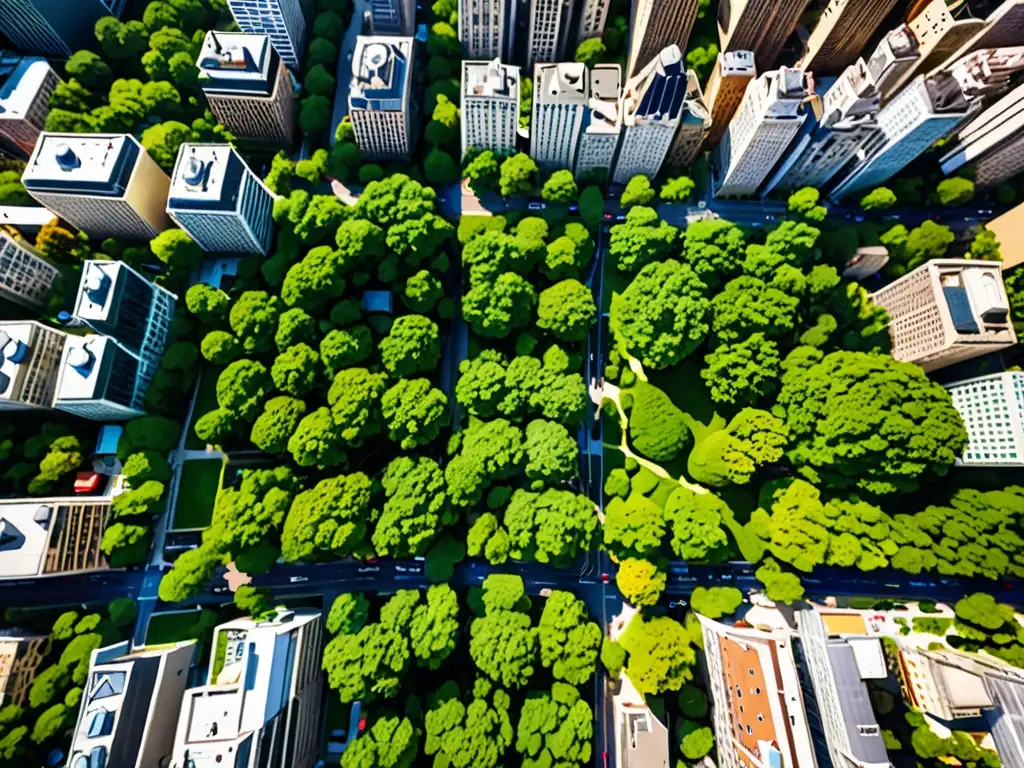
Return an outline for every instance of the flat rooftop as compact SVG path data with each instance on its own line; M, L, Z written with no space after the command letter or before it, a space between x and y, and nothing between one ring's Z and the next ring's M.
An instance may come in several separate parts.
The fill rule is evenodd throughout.
M125 134L75 134L42 132L21 179L27 189L54 193L123 196L142 148L132 136Z
M109 368L120 350L115 341L102 335L91 334L84 336L69 336L62 355L55 400L58 404L63 401L72 402L105 398L105 380L109 375Z
M358 36L352 60L352 77L349 88L349 101L350 109L378 111L400 111L404 109L411 76L411 64L414 39L410 37L386 36Z
M126 279L129 267L119 261L93 261L84 262L74 313L76 317L89 321L107 321L113 309L117 294L115 287L119 279Z
M503 64L498 60L488 62L464 61L462 65L462 87L464 96L480 96L492 98L504 98L518 101L520 72L519 67Z
M200 84L205 91L252 92L267 94L271 91L276 72L275 62L278 58L270 43L269 36L262 34L232 33L209 31L205 38L196 65L200 72Z
M41 501L0 502L0 578L11 578L35 576L42 572L50 534L50 527L55 515L53 507Z
M4 60L0 58L0 120L20 120L25 118L48 73L52 70L45 59L37 57L26 57L19 60L5 76L4 71Z
M591 99L617 101L621 92L622 81L621 68L618 64L600 64L590 70L590 93Z
M16 321L14 322L0 323L0 399L9 399L18 381L18 377L23 365L30 365L33 359L33 349L38 331L52 330L35 321Z
M535 65L534 89L534 102L540 104L585 104L588 98L587 77L587 69L584 64L576 62L565 62L561 63L541 64Z
M246 166L237 153L228 144L182 144L172 174L167 210L212 210L235 211L241 196L241 187L245 176Z

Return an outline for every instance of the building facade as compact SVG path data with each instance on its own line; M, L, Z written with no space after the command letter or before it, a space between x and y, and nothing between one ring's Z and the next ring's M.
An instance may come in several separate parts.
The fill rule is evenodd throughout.
M583 64L575 62L552 64L537 64L534 68L530 155L542 171L548 171L573 168L580 134L583 128L589 91L587 67Z
M38 671L50 649L51 643L47 636L33 635L29 630L9 629L0 630L0 706L14 705L24 706L27 701L29 689Z
M5 142L26 158L30 156L44 127L49 111L49 99L60 79L50 65L43 58L23 58L0 50L0 147Z
M571 38L575 37L575 30L572 26L572 21L574 4L572 0L530 0L528 4L527 38L524 62L528 72L534 70L535 65L557 62L570 53L567 50Z
M472 149L490 150L500 155L508 155L514 151L519 118L520 72L518 67L503 64L497 58L492 61L462 61L461 82L462 91L460 124L462 153L463 157Z
M305 48L305 21L299 0L228 0L228 5L240 31L247 34L260 35L267 35L274 49L286 66L295 70L300 67Z
M909 25L904 24L888 32L878 45L867 62L868 70L884 101L893 94L898 83L902 82L906 73L912 69L920 58L921 54L917 38Z
M207 34L197 64L200 71L201 86L213 113L221 123L236 137L290 146L294 133L294 89L283 60L271 44L271 38L265 35L211 32Z
M968 445L962 457L957 459L957 465L976 466L1024 466L1024 373L1020 372L1004 372L945 384L968 432Z
M415 19L416 5L415 0L370 0L370 22L372 35L393 35L410 37L415 35L416 29Z
M976 51L987 49L1009 48L1019 46L1024 42L1024 0L1004 0L985 18L984 23L962 46L951 54L941 66L948 69L962 57Z
M696 75L693 71L688 71L686 87L679 127L666 158L666 163L670 168L678 170L688 169L697 156L711 127L711 116L704 99Z
M273 195L261 180L251 171L237 151L227 144L182 144L172 174L167 209L170 218L207 252L259 253L266 255L270 252L273 234Z
M109 567L100 547L103 532L110 516L111 499L95 497L75 498L32 497L24 499L3 499L0 504L0 579L29 579L102 570Z
M935 259L926 263L872 294L872 302L886 309L890 317L889 331L893 343L892 356L897 360L916 363L926 371L933 371L948 365L1013 346L1016 339L1009 312L1009 306L998 263L950 259Z
M977 34L985 25L984 20L974 17L967 3L947 4L945 0L931 0L920 13L907 23L917 42L917 59L905 69L885 93L895 93L919 74L925 74L946 63L962 45Z
M0 297L28 308L38 311L45 308L52 291L60 279L60 271L42 256L43 255L27 242L8 231L0 229Z
M97 21L109 15L120 16L128 0L76 0L71 3L60 0L5 0L0 5L0 27L5 35L16 47L29 54L40 54L58 58L69 58L74 51L95 45L94 27Z
M627 78L635 76L639 70L658 55L665 48L674 45L685 51L697 15L699 0L636 0L631 7L629 51L626 72Z
M462 47L464 60L495 60L505 57L508 61L511 57L506 48L506 42L511 33L512 20L508 18L509 9L515 6L516 0L460 0L459 5L458 31Z
M956 144L940 159L943 174L951 175L967 164L973 164L975 184L980 188L998 186L1024 170L1024 86L1019 86L1004 96L967 123L958 134Z
M66 333L34 321L0 322L0 412L29 409L50 409L53 405L61 357L66 339Z
M621 67L617 64L600 64L592 68L589 73L590 95L587 105L583 130L580 137L575 169L576 178L580 178L592 173L603 173L606 178L613 167L622 129L620 107L621 85Z
M150 240L167 227L165 205L170 183L169 178L134 137L128 134L68 134L43 132L22 176L22 181L28 193L42 205L94 239L117 237L133 240Z
M783 67L779 70L767 72L748 84L745 96L722 141L716 150L714 192L716 197L746 196L755 194L789 147L808 117L803 102L813 91L813 81L803 70Z
M830 0L814 28L807 42L807 49L799 64L801 68L820 76L839 73L856 62L875 31L894 7L896 0Z
M615 721L614 731L615 735L616 765L622 768L670 768L669 731L666 723L661 722L632 683L625 670L621 670L618 679L618 692L613 695L612 705Z
M602 37L604 30L610 5L610 0L583 0L579 23L577 38L577 44L583 40Z
M796 27L800 17L809 0L720 0L718 15L719 45L721 52L744 51L753 51L757 70L764 71L772 68L787 39Z
M719 54L705 91L705 101L711 113L711 126L705 141L705 146L709 149L716 148L729 126L742 100L749 82L756 77L756 68L752 51L734 51Z
M349 113L359 148L369 159L385 159L408 160L414 148L418 131L415 102L411 94L414 38L396 37L372 37L358 36L352 61L353 73L349 88Z

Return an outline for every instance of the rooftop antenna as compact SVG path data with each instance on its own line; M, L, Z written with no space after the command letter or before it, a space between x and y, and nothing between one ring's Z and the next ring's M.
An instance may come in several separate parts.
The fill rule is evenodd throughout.
M214 31L212 29L210 33L216 53L220 54L224 53L222 47Z

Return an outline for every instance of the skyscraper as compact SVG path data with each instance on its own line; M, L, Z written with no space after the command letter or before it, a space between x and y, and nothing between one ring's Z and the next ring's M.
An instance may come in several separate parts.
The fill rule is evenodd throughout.
M140 358L113 339L104 336L90 334L85 336L69 335L64 348L58 373L53 407L80 417L97 421L125 420L145 415L144 400L145 391L151 379L142 377Z
M968 3L949 4L944 0L932 0L921 12L909 22L909 27L918 44L917 59L903 70L899 78L885 89L886 99L890 93L894 94L914 77L919 74L925 74L944 63L967 41L984 27L985 21L973 16Z
M200 83L212 111L219 121L237 137L291 145L294 129L293 109L294 93L291 79L282 60L266 35L211 32L207 34L197 64L200 71Z
M415 20L416 4L415 0L369 0L371 31L373 35L394 35L410 37L415 35L416 29Z
M673 45L664 49L635 76L626 81L620 105L623 135L613 174L614 183L626 183L635 175L640 174L652 179L656 177L672 144L683 114L683 104L689 79L685 70L679 46Z
M803 102L813 91L813 80L801 69L783 67L779 70L767 72L749 83L743 100L716 152L714 164L714 193L716 197L745 196L755 194L786 151L808 117Z
M530 154L542 171L573 169L579 137L583 126L588 98L588 73L585 64L574 62L568 63L538 64L534 67Z
M352 60L353 73L349 88L349 113L358 146L366 157L373 159L409 159L415 144L419 128L416 115L416 105L411 93L414 39L403 37L374 37L358 36Z
M25 241L11 232L0 229L0 297L37 311L44 308L53 288L60 278L60 271L43 257L41 253Z
M757 70L765 71L772 68L785 42L795 28L808 0L719 0L718 24L721 52L753 51Z
M273 195L260 179L250 170L236 150L226 144L182 144L172 176L167 208L168 215L207 252L269 253L273 234L272 210Z
M461 71L462 94L460 127L462 152L463 156L471 149L488 149L500 154L511 154L515 147L515 140L519 117L520 72L518 67L502 64L498 58L491 61L463 61Z
M577 38L577 44L587 39L602 37L605 26L610 5L610 0L584 0L580 16Z
M710 149L714 149L721 140L742 100L748 84L756 75L753 53L749 51L735 51L719 54L705 90L705 102L710 110L712 123L704 144Z
M956 143L941 159L942 172L949 176L968 163L973 164L975 184L980 188L997 186L1024 170L1024 86L1019 86L968 122L959 132Z
M904 24L888 32L876 48L867 62L868 70L883 100L888 98L894 91L897 84L901 82L905 73L910 71L921 56L917 39L909 25Z
M942 63L938 66L949 68L960 59L970 53L984 49L1008 48L1021 45L1024 40L1024 0L1004 0L985 20L982 26Z
M658 55L660 51L672 45L676 45L682 50L686 50L691 31L696 18L699 4L698 0L637 0L632 5L630 24L629 56L626 71L627 78L636 75L639 69Z
M0 412L30 409L50 409L53 405L61 357L66 338L65 332L41 324L35 321L0 322Z
M43 132L23 174L22 181L28 193L42 205L94 239L117 237L135 240L150 240L167 226L165 204L170 182L168 177L133 136L126 134L67 134Z
M622 130L619 101L621 93L621 67L617 64L599 64L592 68L589 73L590 93L576 160L575 174L578 179L593 171L603 171L607 177L613 165Z
M514 23L514 16L509 18L510 11L515 8L517 0L460 0L459 7L458 30L463 52L463 58L467 60L493 60L502 58L511 59L508 43Z
M49 99L60 79L43 58L24 58L0 50L0 147L6 141L17 152L27 157L31 155L49 113Z
M242 33L269 36L272 45L285 65L293 69L299 69L305 48L305 21L299 0L228 0L229 7Z
M933 371L951 364L1014 346L1016 339L1009 312L1009 306L998 263L971 260L933 259L872 294L873 302L887 310L890 320L889 329L893 344L892 355L897 360L916 363L926 371Z
M820 76L839 73L858 59L870 38L895 5L896 0L830 0L814 28L807 42L807 49L799 64L801 68Z
M968 436L968 444L962 457L957 459L957 465L978 466L1024 466L1024 372L1008 371L1000 373L962 380L945 385L952 398L953 404L963 420Z
M575 31L572 27L573 0L529 0L525 62L527 71L533 70L535 65L558 61L568 54L567 50L570 37L575 35ZM505 0L510 3L515 0Z
M0 5L0 27L5 35L16 47L29 54L43 54L55 57L70 57L74 51L95 45L94 27L97 21L106 16L120 16L127 0L76 0L69 2L62 0L5 0Z
M688 71L684 98L679 127L666 159L667 164L672 168L678 170L689 168L698 154L711 126L711 116L703 97L696 75L693 71Z

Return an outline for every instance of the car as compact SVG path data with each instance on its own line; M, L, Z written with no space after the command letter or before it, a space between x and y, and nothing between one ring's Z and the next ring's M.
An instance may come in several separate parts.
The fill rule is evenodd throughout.
M777 217L774 215L769 214L764 217L768 221L775 221Z
M546 204L542 202L530 202L528 205L528 210L535 211L542 211L546 209Z
M614 214L609 212L610 213L605 213L603 216L604 220L608 221L612 221L615 217Z
M539 596L544 597L550 597L552 594L552 590L549 588L542 588L539 592Z
M400 573L406 573L410 571L410 569L404 566L399 565L395 564L395 570Z
M375 573L380 571L379 566L365 566L357 569L359 574L366 573Z
M569 207L569 212L573 213L577 213L579 210L579 208L578 204L571 204Z
M212 592L214 594L222 594L228 591L229 588L226 586L213 587Z
M293 576L289 578L289 583L301 583L308 582L310 578L303 576Z
M988 216L988 215L992 215L993 211L994 210L988 209L984 209L986 210L980 210L978 211L979 215Z
M610 575L607 573L602 573L601 572L600 577L602 583L607 584L610 582Z
M616 222L621 222L625 221L627 215L623 214L617 214L615 218Z
M859 223L864 221L864 216L860 215L856 215L854 218L855 222Z

